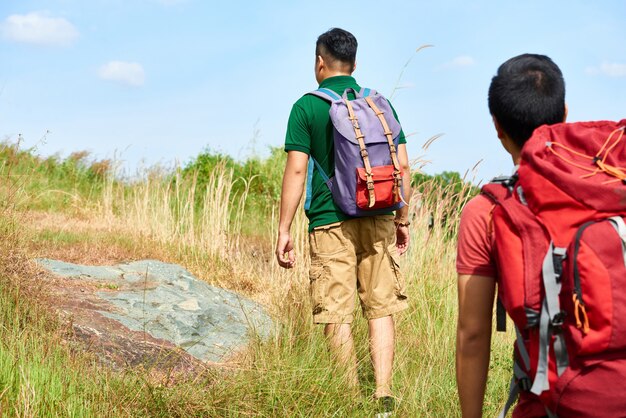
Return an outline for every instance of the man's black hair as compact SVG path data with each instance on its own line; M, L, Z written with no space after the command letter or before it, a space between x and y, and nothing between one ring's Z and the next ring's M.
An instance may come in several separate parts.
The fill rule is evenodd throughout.
M338 28L332 28L319 36L316 43L316 56L321 55L326 59L331 58L332 60L336 60L353 68L355 64L357 48L358 44L356 38L348 31Z
M548 56L533 54L523 54L508 60L499 67L496 75L492 79L488 95L488 103L490 112L495 118L500 126L517 145L521 148L530 137L535 129L542 125L559 123L563 121L565 114L565 84L562 73L558 66Z

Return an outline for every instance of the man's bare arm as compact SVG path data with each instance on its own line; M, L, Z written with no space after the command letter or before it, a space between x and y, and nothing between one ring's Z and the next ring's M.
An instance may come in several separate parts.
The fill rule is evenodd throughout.
M304 184L307 173L307 165L309 156L305 153L297 151L289 151L283 178L280 208L280 215L276 251L276 255L279 265L284 268L293 268L296 259L290 232L290 228L301 199L304 188Z
M457 385L461 408L463 418L470 418L481 417L489 365L494 295L495 291L495 280L490 277L471 275L458 275L458 309L456 360L456 371Z
M404 206L396 211L396 220L400 222L404 223L409 221L409 203L412 195L411 182L411 173L406 144L399 144L398 149L398 158L403 175L402 174L403 192L403 197L407 205ZM400 255L407 251L410 239L408 226L398 226L396 230L396 246Z

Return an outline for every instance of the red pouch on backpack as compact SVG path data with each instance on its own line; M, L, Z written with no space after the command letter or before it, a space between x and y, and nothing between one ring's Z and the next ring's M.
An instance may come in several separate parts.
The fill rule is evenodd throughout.
M374 182L375 203L371 208L369 205L369 193L367 183L367 177L365 168L357 168L356 173L357 177L356 194L356 201L357 207L364 210L384 208L393 206L401 201L399 188L393 174L395 169L391 164L384 166L378 166L372 167L372 175Z

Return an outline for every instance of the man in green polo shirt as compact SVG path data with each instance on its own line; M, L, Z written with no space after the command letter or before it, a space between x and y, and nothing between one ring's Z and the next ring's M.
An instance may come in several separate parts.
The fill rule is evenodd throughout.
M330 191L316 168L311 181L311 202L306 214L309 220L309 238L311 257L310 278L314 322L325 324L324 332L337 359L347 366L349 383L358 386L356 363L351 328L357 293L365 316L368 320L371 357L376 381L375 399L392 400L391 383L395 338L393 315L407 307L403 276L398 267L397 257L408 249L409 239L407 206L386 215L353 218L343 213L334 202ZM288 154L282 188L279 228L276 251L278 263L285 268L293 268L296 258L290 233L290 227L303 194L309 156L313 157L325 172L331 175L334 171L333 127L329 115L330 104L321 98L311 95L304 95L293 106L288 123L285 145ZM342 29L334 28L319 36L316 45L315 76L320 88L327 88L341 95L347 87L359 91L360 87L351 75L355 69L357 42L353 35ZM398 149L398 157L403 174L403 191L405 202L410 200L410 171L404 135L401 131Z

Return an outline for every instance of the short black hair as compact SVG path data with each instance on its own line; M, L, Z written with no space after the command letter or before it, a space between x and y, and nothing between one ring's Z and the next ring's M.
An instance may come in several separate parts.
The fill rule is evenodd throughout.
M517 145L521 148L530 137L535 129L544 124L549 125L562 122L565 116L565 84L562 73L558 66L547 56L535 54L522 54L506 61L499 67L497 73L492 79L488 95L488 103L490 112L500 126Z
M353 68L356 61L356 55L358 44L356 38L348 31L338 28L332 28L319 36L316 43L316 56L321 55L326 59L330 58L340 62Z

